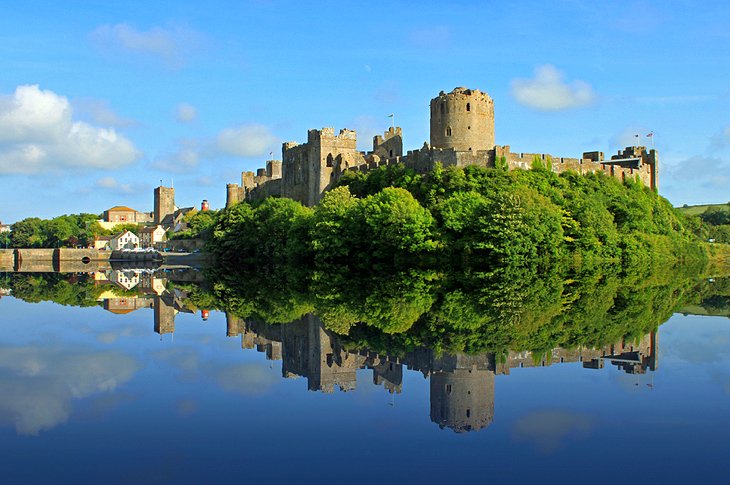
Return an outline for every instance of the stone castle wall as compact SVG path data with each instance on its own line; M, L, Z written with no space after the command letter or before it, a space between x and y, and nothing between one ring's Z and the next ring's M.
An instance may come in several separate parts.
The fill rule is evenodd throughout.
M584 152L581 158L554 157L548 154L512 152L510 145L500 146L494 145L494 108L492 99L484 92L457 87L449 94L442 92L430 103L431 143L403 155L402 130L398 127L391 127L381 136L374 137L372 152L359 152L356 147L356 131L341 129L337 135L332 127L309 131L306 143L287 142L282 145L282 161L268 161L266 169L259 169L258 174L243 171L241 185L227 184L227 207L244 200L260 200L267 197L276 196L291 198L307 206L315 206L326 191L334 185L346 171L364 172L379 167L401 163L419 173L428 173L439 164L444 167L464 167L472 165L483 167L494 167L496 162L505 162L509 170L530 170L536 160L553 173L572 171L580 174L603 173L622 181L635 180L656 190L658 186L658 156L655 150L648 151L645 147L629 147L605 161L602 152Z

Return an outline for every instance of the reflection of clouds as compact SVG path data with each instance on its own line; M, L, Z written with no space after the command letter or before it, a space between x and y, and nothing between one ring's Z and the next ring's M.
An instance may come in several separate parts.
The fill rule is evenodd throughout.
M191 399L182 399L177 402L178 413L182 416L189 416L195 413L198 409L198 403Z
M192 371L197 370L200 366L200 359L198 353L195 349L183 347L174 347L154 352L153 355L158 359L166 361L173 366L184 371Z
M120 328L116 329L113 329L99 333L96 337L98 341L107 344L111 344L118 340L120 337L124 337L139 336L147 333L139 328L135 326L128 326Z
M568 439L577 441L587 438L594 426L592 418L586 415L558 410L539 410L518 419L515 423L513 429L513 436L517 441L532 442L542 453L550 453L556 451L563 446Z
M270 389L279 378L279 377L266 366L262 364L252 363L246 364L239 364L223 368L216 372L216 380L221 388L230 392L235 392L243 394L259 394L264 393Z
M154 357L165 362L180 371L179 380L187 382L202 378L208 378L218 384L221 389L228 392L234 392L246 395L262 394L268 391L281 377L275 372L271 370L268 364L258 363L242 363L227 365L221 362L215 362L208 359L204 360L195 348L185 347L176 347L155 352ZM181 406L180 411L183 415L187 409Z
M103 418L115 410L126 404L131 403L138 399L139 396L122 392L118 392L111 394L102 394L92 400L88 408L86 416L93 419L99 419Z
M673 338L670 345L666 345L664 349L664 353L666 357L674 357L693 364L710 364L730 360L730 335L719 333L713 330L706 331L682 332L679 338Z
M41 430L46 430L65 422L70 415L73 399L82 399L98 393L112 391L119 385L129 380L140 367L136 360L118 352L88 352L32 346L10 348L0 347L0 401L0 423L12 423L19 434L37 435Z

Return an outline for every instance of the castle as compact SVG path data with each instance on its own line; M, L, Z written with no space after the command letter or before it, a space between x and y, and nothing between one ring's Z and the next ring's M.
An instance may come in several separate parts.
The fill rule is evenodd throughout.
M448 93L441 91L430 103L430 141L417 150L410 150L403 155L402 128L393 126L381 136L374 136L372 152L357 151L355 130L343 129L336 135L333 128L309 129L307 143L285 142L282 147L282 160L270 160L256 173L243 171L240 184L227 184L226 208L244 200L258 200L271 196L287 197L298 201L307 206L315 206L327 190L333 186L347 170L366 171L381 166L401 164L419 173L428 173L439 163L444 167L454 166L463 167L471 165L494 168L496 163L503 163L510 169L530 169L537 160L553 172L559 173L571 170L581 174L601 172L621 180L636 179L655 190L658 186L658 159L656 150L640 146L628 147L606 160L600 151L584 152L581 158L554 157L548 154L512 152L510 146L495 145L494 126L494 103L489 95L481 91L459 87Z

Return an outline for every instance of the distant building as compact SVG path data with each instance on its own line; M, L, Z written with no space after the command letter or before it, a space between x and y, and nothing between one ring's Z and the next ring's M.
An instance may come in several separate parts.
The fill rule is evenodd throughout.
M125 231L112 237L110 241L110 248L113 250L132 249L140 247L140 241L139 237L130 231Z
M93 249L102 250L111 250L111 245L110 247L112 236L96 236L94 242Z
M139 241L140 239L140 246L144 248L150 248L155 247L156 243L163 242L166 238L166 232L164 228L160 225L145 227L140 230Z
M128 223L133 223L137 224L144 223L151 223L153 218L150 213L139 212L131 208L124 206L116 206L104 211L104 218L103 222L119 224Z
M187 224L183 222L184 217L190 213L194 213L198 210L194 207L188 207L184 208L176 209L173 213L169 214L163 219L162 224L166 229L171 229L175 232L179 232L183 230L187 229Z
M143 273L140 277L140 283L138 289L142 291L147 295L160 296L166 291L166 280L155 276L155 273Z

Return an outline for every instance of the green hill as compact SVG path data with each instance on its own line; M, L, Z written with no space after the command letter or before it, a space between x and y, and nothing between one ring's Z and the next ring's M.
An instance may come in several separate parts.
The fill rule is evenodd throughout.
M714 207L730 212L730 204L716 204L694 205L686 205L686 204L681 207L676 207L681 211L687 215L699 215L703 213L708 209Z

